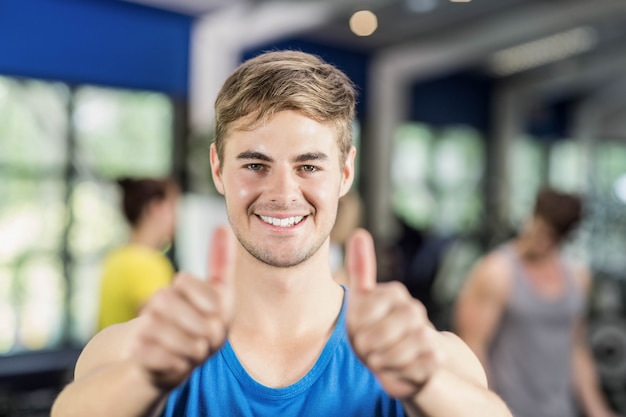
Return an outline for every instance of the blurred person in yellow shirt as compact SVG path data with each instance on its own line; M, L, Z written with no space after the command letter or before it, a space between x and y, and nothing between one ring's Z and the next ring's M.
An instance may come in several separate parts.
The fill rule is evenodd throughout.
M130 238L127 244L110 252L104 260L100 291L100 304L98 318L98 331L113 324L127 321L136 317L144 304L156 291L169 285L175 273L174 266L164 252L175 236L177 203L180 193L177 183L170 179L141 178L137 179L124 178L116 181L122 190L122 211L131 228Z

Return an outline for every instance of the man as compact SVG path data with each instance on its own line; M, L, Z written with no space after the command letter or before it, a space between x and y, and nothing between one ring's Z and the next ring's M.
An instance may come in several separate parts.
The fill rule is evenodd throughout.
M476 264L466 283L457 303L456 322L458 332L479 357L487 371L491 385L504 399L516 417L574 417L580 415L577 408L580 403L586 417L615 417L601 395L598 381L584 334L584 303L591 284L590 272L585 268L566 260L561 252L561 245L581 218L581 202L579 197L546 188L538 193L533 214L517 237L488 254Z
M226 81L216 100L216 138L211 147L212 174L218 191L225 196L229 222L236 241L226 229L218 229L211 244L210 278L204 282L184 274L147 304L140 318L123 325L113 326L96 336L87 346L76 364L75 381L60 394L53 408L52 417L89 416L271 416L402 416L510 416L505 404L487 388L482 366L471 352L455 335L438 333L429 323L424 309L399 283L376 285L374 245L368 232L357 230L347 247L350 294L332 278L329 261L329 235L334 223L339 198L348 191L353 180L355 150L351 141L351 123L354 116L355 90L343 72L311 55L289 51L266 53L243 64Z

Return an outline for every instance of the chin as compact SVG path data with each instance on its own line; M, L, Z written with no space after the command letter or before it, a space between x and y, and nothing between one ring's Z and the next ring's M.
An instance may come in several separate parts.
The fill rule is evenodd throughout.
M304 263L312 257L313 253L304 254L302 253L280 254L283 256L272 256L272 254L265 252L256 251L252 250L253 251L248 251L253 257L265 264L273 267L282 268L287 268L294 267L300 265Z
M280 268L288 268L295 267L307 261L311 257L309 256L307 257L302 257L278 258L280 259L273 258L267 259L269 258L257 258L262 262L270 266Z

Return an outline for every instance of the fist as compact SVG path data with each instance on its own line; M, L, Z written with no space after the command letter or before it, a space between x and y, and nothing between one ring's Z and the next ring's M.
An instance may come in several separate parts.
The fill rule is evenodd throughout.
M444 358L436 343L437 332L428 319L426 311L422 304L410 295L403 284L396 282L376 284L376 264L374 246L371 234L361 229L355 232L347 243L346 252L347 271L350 282L350 293L348 301L347 323L348 333L353 349L362 362L375 374L385 390L390 396L403 400L416 395L442 365Z
M180 384L190 375L194 368L201 364L219 349L225 341L233 312L233 298L230 272L232 253L230 232L224 228L217 228L213 236L209 264L210 277L206 280L201 280L185 273L178 274L171 286L156 293L143 308L137 322L137 330L132 352L134 358L154 386L164 390L171 390Z

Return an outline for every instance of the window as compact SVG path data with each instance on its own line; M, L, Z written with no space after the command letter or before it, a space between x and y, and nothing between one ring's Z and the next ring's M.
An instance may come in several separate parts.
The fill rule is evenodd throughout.
M73 88L61 83L0 77L0 229L0 323L0 354L59 347L65 344L83 344L94 332L98 298L100 262L105 252L124 241L128 230L118 210L119 195L112 180L119 176L161 176L170 174L172 169L173 113L171 100L164 94L149 92L120 90L85 86Z
M625 279L626 263L624 256L626 252L626 236L623 231L626 227L626 201L622 200L620 188L626 176L626 143L598 140L595 145L595 150L592 155L590 176L591 182L588 194L587 207L587 218L584 225L589 242L594 243L586 245L595 270L614 278Z
M510 216L509 221L513 230L518 230L532 210L535 198L537 192L544 183L546 176L546 167L545 163L546 157L546 148L538 139L531 137L521 137L514 141L508 150L511 163L509 167L509 200Z
M392 203L395 213L412 227L422 230L433 229L439 232L448 233L475 231L478 227L483 208L482 197L480 189L484 171L484 150L483 139L476 130L466 127L452 127L436 130L424 124L410 123L401 127L396 133L392 157Z
M587 174L585 170L585 161L583 152L579 142L572 140L563 140L555 143L550 147L549 164L549 183L556 188L567 192L578 193L583 192L585 187L585 182Z

